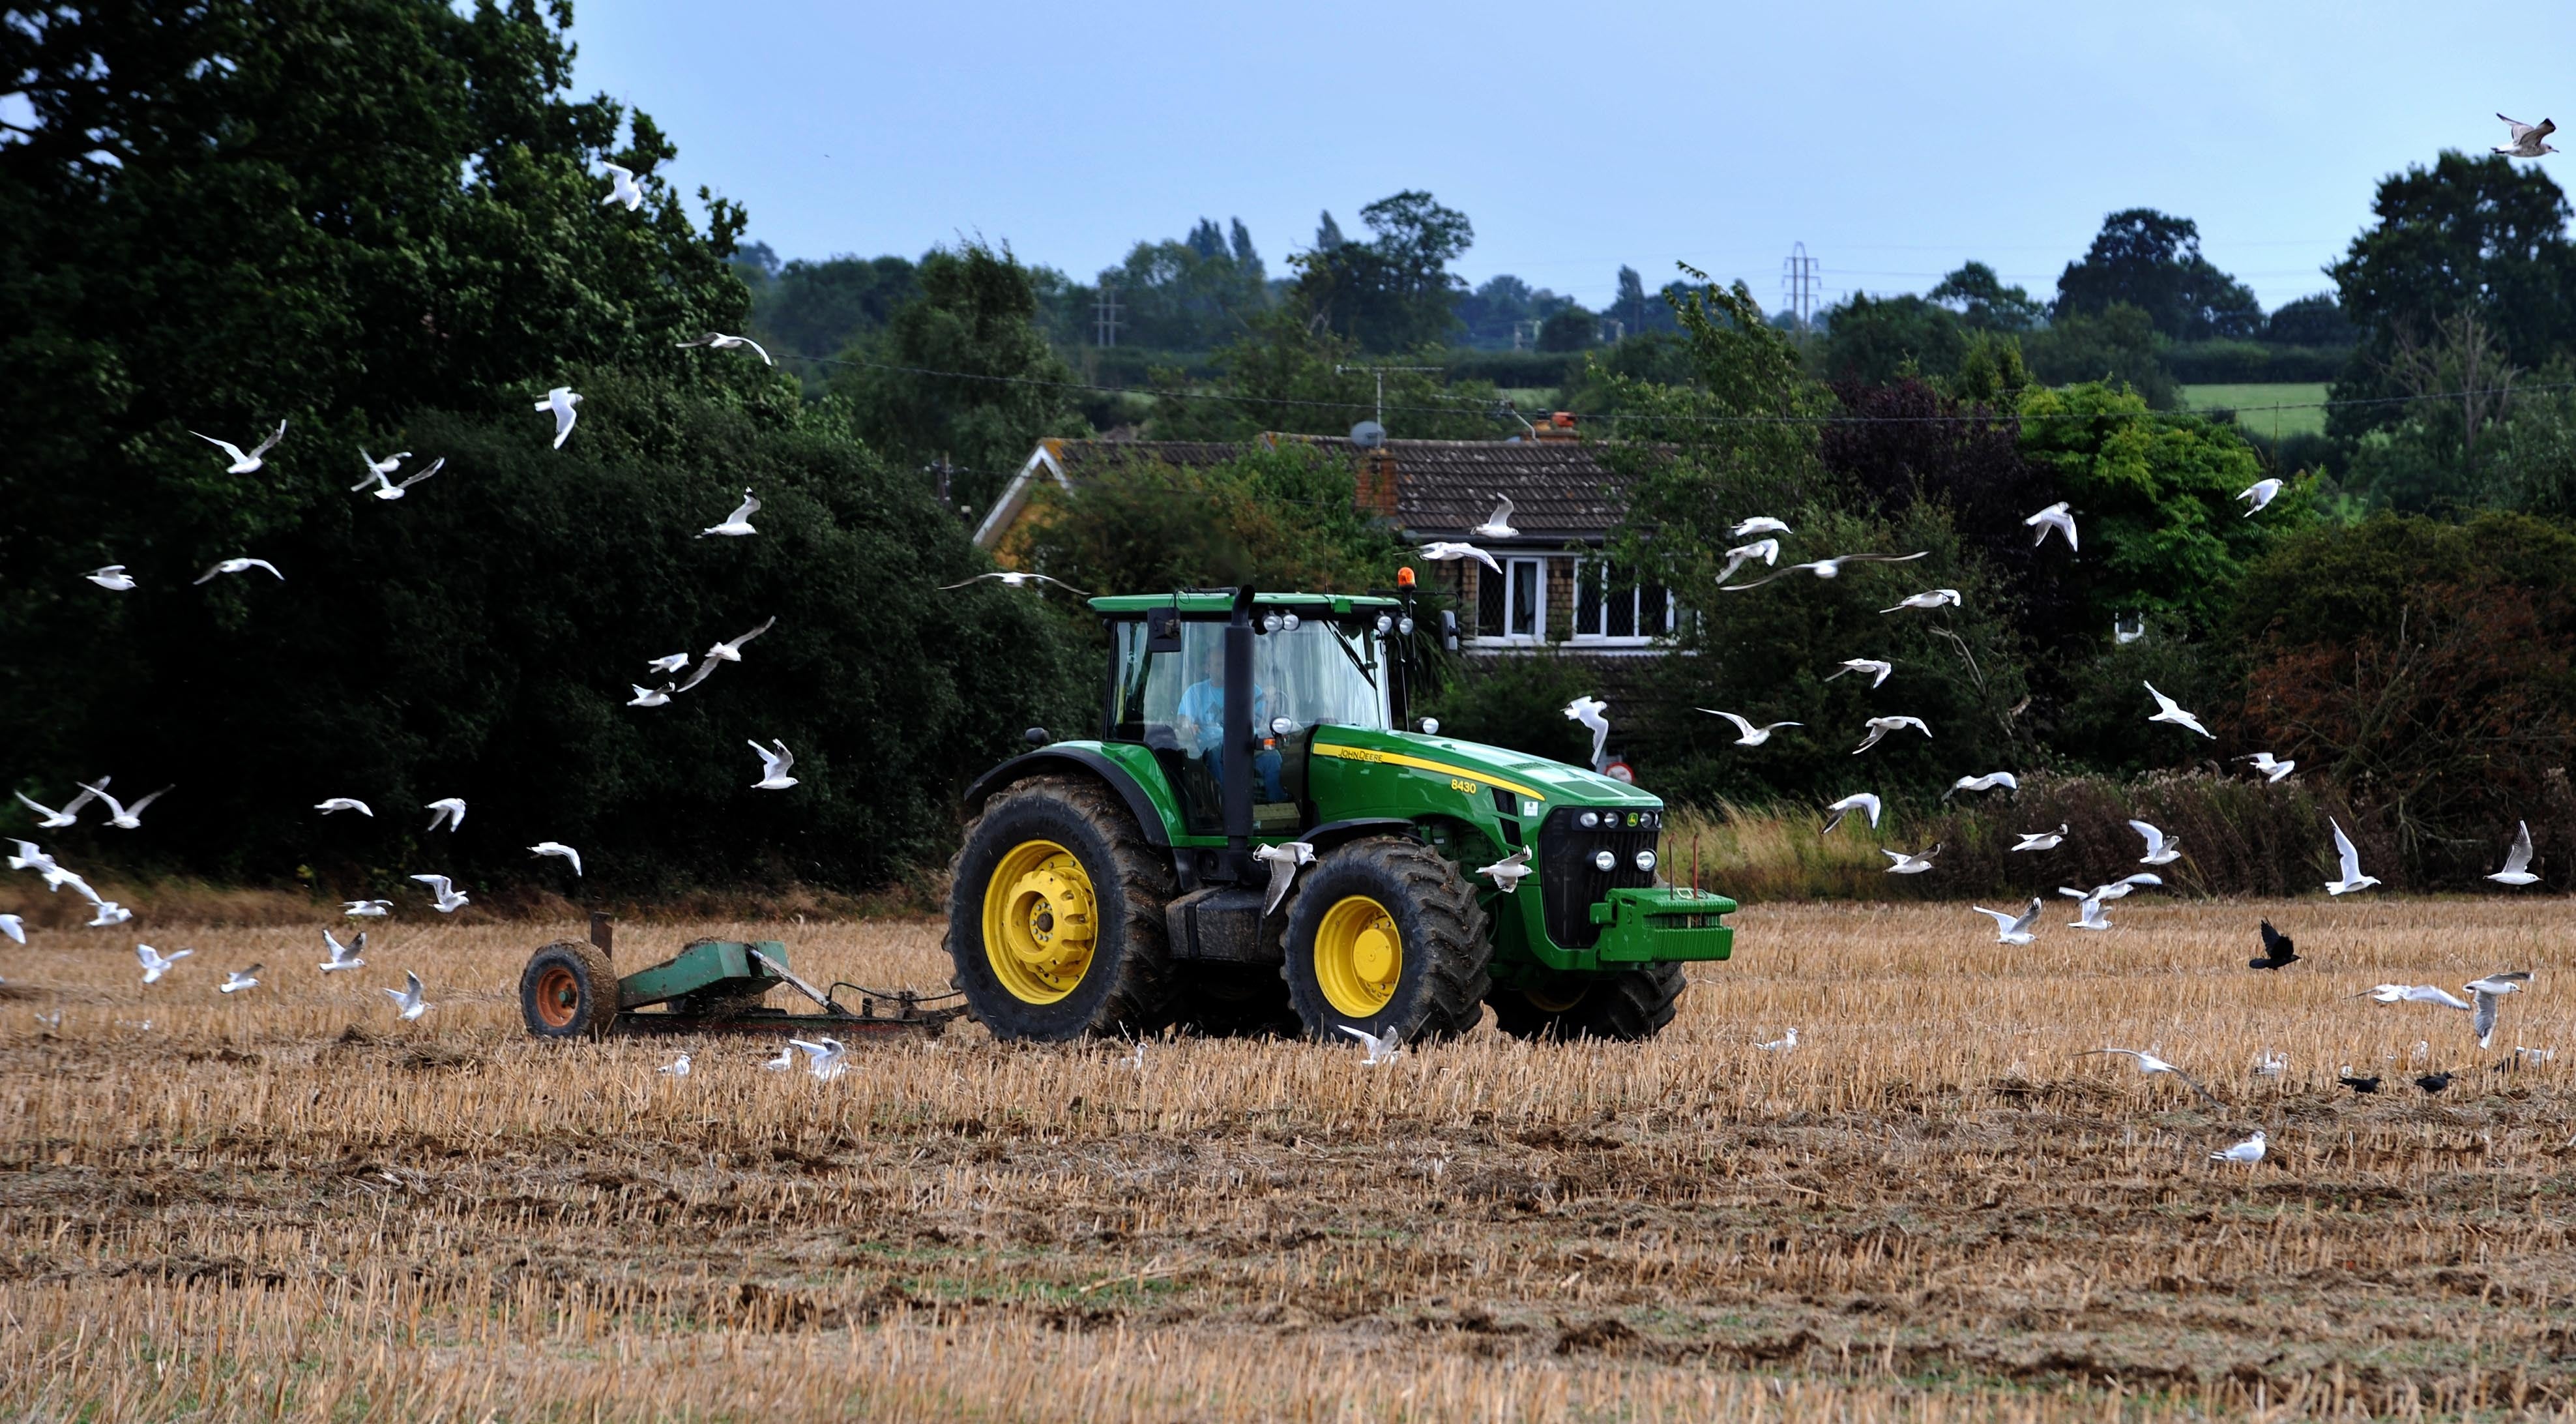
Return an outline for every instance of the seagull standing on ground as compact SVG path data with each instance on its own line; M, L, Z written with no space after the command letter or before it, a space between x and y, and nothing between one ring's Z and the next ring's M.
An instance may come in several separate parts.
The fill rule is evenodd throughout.
M1937 588L1903 598L1899 604L1879 611L1886 614L1907 609L1931 610L1949 606L1961 606L1963 602L1960 591L1950 588Z
M1775 565L1780 551L1779 541L1775 538L1765 538L1726 550L1727 562L1715 577L1714 582L1722 585L1748 562L1758 559L1767 566Z
M748 523L750 516L758 512L763 505L746 487L742 503L719 524L702 529L697 537L741 537L756 534L756 529Z
M2497 117L2508 126L2508 143L2494 147L2492 152L2504 156L2535 159L2558 150L2543 141L2555 131L2554 121L2546 118L2536 125L2526 125L2498 112Z
M1892 672L1892 661L1864 658L1847 659L1840 664L1840 670L1826 676L1822 681L1831 681L1849 673L1857 672L1872 674L1870 688L1874 689L1883 684Z
M2249 518L2266 508L2277 496L2283 487L2283 481L2276 478L2268 478L2257 481L2235 497L2249 502L2249 507L2242 517Z
M372 819L373 813L368 804L355 798L341 797L330 797L316 804L314 809L324 814L329 814L344 811L355 811Z
M152 946L138 943L136 947L137 958L143 970L143 983L147 985L156 983L175 967L177 961L193 954L193 949L182 948L165 956Z
M1589 696L1578 696L1563 709L1564 716L1587 727L1592 733L1591 763L1595 771L1602 769L1610 725L1605 715L1608 702Z
M2071 553L2078 549L2077 527L2068 502L2060 501L2025 518L2024 524L2036 530L2034 547L2044 542L2052 528L2061 533Z
M2062 822L2055 832L2019 833L2019 842L2010 849L2014 852L2053 850L2061 844L2070 830L2069 824Z
M678 348L703 348L722 350L748 347L761 357L765 365L775 366L775 362L760 343L748 337L710 331L699 337L674 343Z
M2188 1086L2203 1099L2224 1111L2226 1106L2212 1095L2193 1078L2175 1065L2159 1057L2151 1049L2146 1051L2121 1048L2107 1048L2099 1050L2084 1050L2077 1056L2110 1055L2128 1056L2135 1060L2141 1073L2145 1075L2170 1074Z
M1892 874L1921 874L1933 869L1933 857L1939 853L1941 846L1937 843L1933 847L1919 854L1911 854L1892 849L1882 848L1881 852L1893 862L1886 870Z
M141 812L152 802L172 789L169 785L150 793L128 806L118 801L104 789L109 781L103 777L101 782L94 785L83 782L84 790L90 792L106 803L111 813L107 824L120 829L139 829Z
M690 1055L683 1051L672 1062L657 1069L657 1073L682 1078L689 1076L691 1069Z
M764 772L761 780L752 784L751 789L785 790L798 784L798 778L787 774L794 763L794 757L781 739L773 739L775 752L755 741L747 743L763 761Z
M1530 850L1524 845L1502 860L1478 869L1476 874L1488 877L1504 894L1516 894L1518 883L1529 874Z
M2289 776L2296 769L2296 760L2278 760L2269 750L2253 754L2236 758L2251 763L2253 769L2264 776L2268 783L2277 783Z
M2154 688L2152 683L2141 683L2157 702L2160 710L2147 719L2152 722L2165 722L2185 727L2207 738L2215 739L2195 715L2183 709L2173 700Z
M365 967L366 962L362 957L366 941L364 931L357 935L354 943L343 945L326 927L323 934L330 958L317 966L321 973L330 973Z
M282 582L284 576L273 564L264 559L248 557L236 557L219 560L191 583L201 586L219 576L243 573L254 568L265 570Z
M602 166L611 174L612 187L609 193L601 199L601 205L622 204L631 212L640 208L644 201L644 194L632 170L617 164L604 162Z
M787 1071L795 1065L798 1050L792 1043L782 1047L775 1058L765 1060L761 1065L765 1071L777 1072Z
M1794 564L1771 574L1744 584L1720 584L1720 591L1738 591L1749 590L1798 572L1812 573L1819 579L1830 580L1840 577L1843 564L1857 562L1895 563L1928 557L1928 550L1902 556L1879 554L1850 554Z
M2160 829L2142 820L2132 819L2126 824L2144 838L2145 847L2139 863L2151 865L2169 864L2180 858L2179 837L2168 839Z
M583 398L569 387L559 386L550 389L546 398L535 403L533 409L540 413L551 413L555 419L556 431L552 448L561 449L572 430L577 418L575 407Z
M1777 722L1757 727L1747 719L1737 714L1709 708L1696 708L1701 712L1728 720L1738 728L1740 735L1732 744L1740 746L1759 746L1768 741L1773 732L1781 728L1803 726L1802 722L1790 721Z
M1490 554L1471 543L1462 541L1433 541L1420 546L1419 555L1428 561L1439 562L1473 559L1480 562L1497 574L1502 572L1498 563Z
M2258 1128L2246 1139L2220 1151L2209 1153L2211 1160L2250 1165L2260 1163L2264 1158L2267 1146L2266 1133Z
M2250 969L2276 971L2299 959L2292 938L2279 932L2265 919L2260 925L2264 956L2247 961Z
M1291 887L1300 868L1315 861L1315 851L1312 844L1301 841L1290 841L1274 846L1257 847L1253 853L1255 859L1269 863L1269 884L1263 913L1265 917L1276 912Z
M1778 1053L1783 1053L1795 1050L1799 1044L1799 1034L1796 1026L1790 1026L1781 1039L1755 1044L1759 1051Z
M1910 716L1889 716L1868 718L1865 724L1868 734L1865 740L1853 751L1852 755L1858 755L1877 745L1888 733L1909 727L1922 732L1928 739L1932 736L1927 725L1921 719Z
M2535 852L2527 822L2518 822L2518 833L2510 848L2502 870L2483 877L2492 881L2510 886L2526 886L2537 882L2539 877L2527 870Z
M562 842L547 840L528 846L533 858L552 857L565 859L570 863L577 877L583 876L582 863L578 851Z
M433 907L441 913L451 913L468 903L468 895L464 892L455 890L449 877L444 875L424 874L414 874L410 878L428 886L435 899Z
M112 564L89 572L84 577L95 584L111 591L128 591L136 586L136 581L126 571L126 565Z
M2034 896L2024 912L2018 916L2008 912L1973 906L1976 912L1990 916L1997 922L1998 943L2009 945L2028 945L2035 939L2034 928L2043 910L2044 901Z
M424 808L434 812L426 830L433 831L439 828L443 819L452 833L460 829L467 812L466 802L461 798L447 797L426 804Z
M1848 815L1857 810L1865 812L1869 825L1874 829L1878 825L1882 809L1881 800L1876 794L1863 792L1850 795L1828 804L1824 809L1833 814L1820 831L1820 836L1830 834Z
M1517 537L1519 532L1510 522L1514 511L1514 503L1508 497L1497 494L1497 503L1487 520L1471 529L1470 533L1477 538L1495 540L1509 540Z
M396 1006L399 1020L412 1021L419 1019L431 1006L425 998L425 987L415 972L406 971L406 989L381 988L380 992L386 993Z
M2338 896L2378 885L2380 881L2361 872L2357 848L2336 821L2330 817L2339 863L2339 879L2326 883L2324 888L2332 895Z
M287 429L287 422L282 419L275 431L246 453L239 447L230 442L193 431L189 432L219 447L232 458L225 473L239 475L253 473L262 468L265 454L281 440Z

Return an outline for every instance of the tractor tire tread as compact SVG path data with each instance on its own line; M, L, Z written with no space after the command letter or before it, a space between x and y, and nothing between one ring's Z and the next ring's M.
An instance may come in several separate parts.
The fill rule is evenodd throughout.
M1396 1025L1405 1039L1438 1041L1465 1035L1481 1022L1489 988L1490 940L1488 916L1457 866L1426 844L1406 837L1381 836L1352 841L1328 854L1337 859L1367 859L1392 878L1416 908L1423 933L1406 941L1407 957L1420 951L1425 965L1420 1018L1412 1025ZM1300 1014L1311 1036L1323 1038L1337 1031L1320 1014L1301 1007ZM1293 924L1297 913L1296 897L1304 894L1308 879L1302 875L1286 908ZM1297 980L1283 969L1294 991Z
M1014 783L988 799L982 812L969 822L950 863L950 936L953 942L967 889L959 873L985 822L1011 805L1028 800L1049 801L1075 814L1109 848L1122 917L1119 977L1078 1032L1098 1036L1144 1036L1169 1024L1176 987L1162 910L1176 891L1169 856L1150 845L1125 805L1104 786L1079 777L1034 776ZM963 946L951 943L952 958L963 954ZM957 981L966 979L962 958Z

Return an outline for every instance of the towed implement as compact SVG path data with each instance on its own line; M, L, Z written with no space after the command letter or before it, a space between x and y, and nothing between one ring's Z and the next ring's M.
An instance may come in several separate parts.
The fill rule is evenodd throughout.
M537 950L523 971L519 995L526 1029L535 1037L592 1037L615 1033L756 1032L846 1038L904 1033L934 1035L965 1010L954 993L926 996L907 991L876 991L841 982L819 989L793 972L783 942L700 939L685 946L672 958L621 977L613 966L614 929L609 916L593 914L589 941L562 940ZM782 987L814 1004L811 1012L791 1012L766 1005L767 995ZM854 1010L834 996L846 988L858 1000Z

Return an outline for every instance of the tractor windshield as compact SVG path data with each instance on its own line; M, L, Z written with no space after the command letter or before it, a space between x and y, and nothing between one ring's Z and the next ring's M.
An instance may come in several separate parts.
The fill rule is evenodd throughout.
M1280 628L1255 638L1253 726L1256 736L1269 734L1274 719L1285 718L1297 732L1322 724L1385 730L1392 724L1388 680L1375 631L1362 627L1343 630L1324 620L1308 619L1294 629ZM1205 755L1221 743L1224 623L1211 620L1180 623L1181 649L1150 653L1142 620L1117 623L1118 671L1112 718L1118 738L1171 747L1191 756Z

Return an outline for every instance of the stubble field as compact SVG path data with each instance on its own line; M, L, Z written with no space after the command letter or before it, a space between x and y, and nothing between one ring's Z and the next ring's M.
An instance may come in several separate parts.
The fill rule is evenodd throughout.
M1010 1417L1014 1419L2109 1418L2569 1413L2576 1393L2570 1055L2511 1075L2488 1071L2512 1044L2576 1047L2560 901L2183 904L2117 904L2118 931L1997 947L1984 919L1956 906L1754 908L1740 915L1739 959L1698 968L1674 1028L1651 1045L1526 1046L1484 1030L1372 1070L1342 1046L1191 1040L1152 1046L1140 1074L1112 1046L1002 1047L968 1024L938 1042L866 1046L838 1082L760 1070L771 1045L730 1039L539 1045L521 1036L514 986L527 951L573 926L397 923L378 931L367 971L323 977L313 930L155 928L141 938L198 952L159 986L141 986L127 934L51 931L0 959L0 1416L131 1419ZM943 985L936 927L912 923L625 925L618 962L632 969L701 934L783 939L808 978ZM2482 1055L2461 1013L2348 999L2381 979L2449 984L2508 966L2539 971ZM2226 1112L2083 1048L2151 1045L2202 1076ZM2244 970L2263 915L2295 933L2308 960L2279 975ZM376 990L412 969L437 1007L407 1026ZM2274 1150L2251 1169L2205 1157L2260 1125ZM2410 1086L2416 1041L2459 1081L2436 1099ZM259 960L263 987L225 999L221 971ZM2389 1079L2377 1098L2334 1085L2344 1063ZM1752 1047L1796 1024L1805 1042L1787 1055ZM696 1053L688 1079L654 1073L680 1047ZM2253 1072L2267 1048L2290 1058L2278 1079Z

